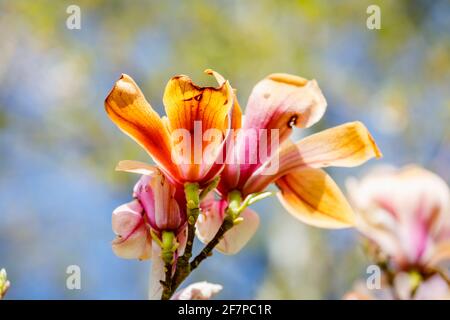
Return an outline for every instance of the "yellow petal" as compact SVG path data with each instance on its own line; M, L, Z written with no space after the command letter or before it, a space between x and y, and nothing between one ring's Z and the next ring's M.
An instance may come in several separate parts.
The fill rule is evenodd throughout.
M151 175L155 174L158 170L156 167L142 162L131 160L121 160L117 165L115 169L117 171L121 171L140 174L143 175Z
M181 75L173 78L168 82L164 94L163 100L168 120L168 124L174 140L175 156L179 165L180 174L185 180L204 182L214 177L222 166L211 172L213 166L222 149L231 124L231 112L234 102L232 89L227 80L218 87L202 87L195 85L189 77Z
M188 76L181 75L172 78L167 85L164 94L163 101L171 130L184 129L190 131L194 131L194 121L202 121L202 126L203 132L210 128L218 129L224 132L229 128L228 119L228 115L233 103L233 91L227 81L223 82L218 88L197 86Z
M307 224L323 228L342 228L354 226L354 214L350 206L337 185L327 173L321 169L307 168L303 168L292 172L278 180L276 183L281 190L278 194L279 199L285 208L296 218Z
M127 75L123 74L115 84L105 101L105 108L112 121L123 131L130 136L148 152L158 164L162 165L167 171L175 174L177 170L171 160L171 149L170 136L160 117L152 108L145 98L142 92L132 78Z
M280 154L280 166L285 170L291 167L295 167L301 164L317 168L332 166L347 167L352 167L360 165L373 157L380 158L382 154L366 127L360 122L351 122L325 130L307 137L303 139L295 144L287 144Z
M231 128L236 130L241 128L242 120L242 113L241 108L238 102L236 94L236 90L233 90L234 96L234 102L232 111ZM225 78L221 75L213 70L209 69L208 69L204 72L215 77L217 82L221 86L226 82Z
M294 170L306 167L320 168L330 166L351 167L360 165L365 162L374 157L378 158L382 156L381 152L367 129L361 122L351 122L325 130L307 137L295 143L288 140L282 144L277 154L255 171L247 181L244 188L244 193L251 193L264 190L269 184L281 177ZM277 166L277 171L273 174L273 166Z

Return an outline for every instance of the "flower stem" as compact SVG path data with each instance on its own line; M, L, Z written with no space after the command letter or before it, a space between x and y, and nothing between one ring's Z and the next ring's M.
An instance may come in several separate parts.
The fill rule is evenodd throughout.
M163 289L161 300L167 300L171 298L172 292L171 288L172 286L172 265L174 261L174 250L176 250L176 246L174 244L175 236L173 232L167 231L163 231L162 233L161 250L162 248L161 257L164 262L165 280L161 282Z
M199 186L198 183L185 183L185 194L187 206L187 221L188 225L187 234L187 240L185 249L183 255L178 258L177 261L175 274L172 280L171 287L171 295L179 285L190 273L190 266L189 261L192 256L192 251L195 234L195 226L200 210L199 208L200 198Z
M220 241L223 237L226 232L234 226L234 224L233 220L231 216L227 215L224 220L215 236L214 237L203 249L193 260L190 264L190 268L191 272L198 267L199 264L208 257L212 255L212 251L215 247Z

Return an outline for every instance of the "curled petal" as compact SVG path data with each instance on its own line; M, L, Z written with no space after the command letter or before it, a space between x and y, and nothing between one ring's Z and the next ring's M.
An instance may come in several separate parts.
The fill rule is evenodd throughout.
M247 208L242 212L240 216L243 220L231 229L227 231L222 239L216 247L219 252L226 254L236 254L244 247L253 236L258 228L259 224L259 216L252 210ZM227 205L226 201L219 201L210 198L201 204L202 212L197 222L197 237L205 244L212 240L219 229L224 219Z
M205 176L209 174L217 157L219 156L229 129L231 125L231 112L234 102L234 93L228 81L224 81L218 88L197 86L188 76L181 75L172 78L167 85L164 93L163 102L167 113L168 123L174 142L175 149L174 156L178 163L184 179L190 181L196 181L203 180ZM220 82L223 78L216 73L216 77ZM220 171L222 167L214 167L215 171ZM212 179L215 175L207 178Z
M205 281L201 282L198 282L190 285L174 294L174 296L170 299L175 300L206 300L210 299L215 295L221 291L223 287L218 284L209 283Z
M350 206L337 185L323 170L311 168L303 168L292 172L278 180L276 183L281 190L278 194L279 199L285 208L295 217L303 222L317 227L326 228L342 228L354 226L354 215Z
M278 153L269 161L255 171L245 185L245 193L250 193L264 190L267 185L293 170L304 167L320 168L329 166L350 167L357 166L374 157L378 158L382 156L380 151L366 127L361 122L351 122L314 134L305 138L294 144L288 140L282 145ZM279 166L273 175L274 165Z
M126 259L149 259L151 256L151 246L150 237L143 218L143 210L138 201L134 200L128 204L123 205L114 210L112 218L112 227L117 236L112 245L113 250L116 255Z
M326 101L316 81L314 80L308 80L297 76L286 74L272 74L261 81L255 86L249 98L246 110L246 116L244 128L267 129L279 129L280 143L290 136L293 126L301 128L310 126L320 120L326 109Z
M181 75L172 78L168 83L165 90L163 100L171 130L184 129L190 131L194 130L194 121L202 121L202 129L214 128L225 132L229 127L227 120L228 114L233 104L233 92L227 81L221 83L219 87L215 88L211 87L202 87L198 86L187 76Z
M184 224L186 220L186 214L183 206L179 206L185 202L181 201L179 202L178 190L166 177L161 171L157 170L150 175L143 175L134 188L134 194L142 205L148 218L150 225L156 230L167 230L178 231Z
M156 163L164 167L164 171L169 172L176 178L177 176L177 167L171 162L171 144L169 132L159 116L146 100L142 92L134 81L130 76L123 74L115 84L105 101L105 108L112 121L122 130L131 137L138 143L152 156Z
M274 155L280 146L291 134L294 126L302 128L311 126L321 118L326 109L326 101L315 80L310 80L287 74L271 74L256 85L251 94L247 105L243 128L239 134L234 152L240 166L239 171L239 180L237 184L241 187L247 182L251 174Z

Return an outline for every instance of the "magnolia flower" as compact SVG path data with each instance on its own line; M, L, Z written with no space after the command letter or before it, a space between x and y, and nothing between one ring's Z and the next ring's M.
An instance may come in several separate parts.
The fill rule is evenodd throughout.
M379 289L369 289L365 283L361 282L356 283L352 291L345 294L343 298L346 300L394 300L446 300L450 299L450 289L445 279L436 274L426 279L418 279L415 273L410 274L403 272L401 272L394 277L392 285L384 278Z
M223 287L221 285L210 283L203 281L204 282L199 282L192 284L185 288L175 293L171 299L172 300L206 300L210 299L215 295L221 291Z
M152 258L152 270L150 292L150 297L159 298L161 294L161 286L159 281L164 279L164 264L161 254L161 236L164 231L169 231L174 233L178 247L175 252L175 256L182 255L186 239L186 205L183 190L178 188L169 181L159 169L152 167L140 179L135 186L133 194L135 198L132 202L121 206L114 210L112 220L112 227L117 236L112 245L116 255L128 259L147 259Z
M247 207L240 215L241 221L231 229L227 231L219 243L215 248L220 252L227 254L235 254L241 250L252 237L256 231L259 225L259 215ZM196 233L198 238L204 243L208 243L213 239L220 227L225 217L225 211L228 205L226 200L215 200L214 196L211 193L201 204L201 214L197 222L197 228Z
M358 214L357 227L360 232L370 239L386 257L394 270L417 270L423 272L436 267L438 263L450 259L450 192L448 187L442 179L433 173L416 166L408 166L401 169L386 168L375 170L359 181L353 180L349 181L348 186L350 198Z
M380 157L381 153L367 129L359 122L352 122L317 133L295 143L291 142L289 138L294 127L307 128L318 122L326 110L326 101L315 80L310 80L287 74L272 74L258 83L252 91L246 109L246 115L242 122L240 108L235 98L232 129L242 129L234 134L228 150L226 165L222 173L218 189L224 199L232 191L238 190L243 196L263 191L270 183L276 183L280 190L278 196L281 202L292 215L302 221L311 225L328 228L340 228L352 226L354 222L354 213L336 183L321 168L332 166L350 167L359 165L374 157ZM210 212L215 211L216 215L204 213L205 219L199 221L200 239L210 239L210 235L218 228L217 218L223 216L224 201L222 200L214 205L206 204ZM250 226L248 221L244 229L254 233L255 225ZM220 84L225 81L220 75L214 74ZM258 219L252 218L253 223L257 224ZM249 237L241 235L245 240Z
M10 283L7 278L7 274L5 269L1 269L0 272L0 300L3 299L7 292L10 286Z
M182 75L174 77L169 81L164 92L163 101L167 117L162 118L154 111L133 79L124 73L115 84L105 101L105 108L112 121L146 150L164 173L174 182L182 184L186 182L197 182L202 185L215 178L223 168L221 161L215 161L215 157L221 157L232 121L231 113L234 102L233 92L228 82L224 81L219 87L200 87L193 83L189 77ZM148 170L148 165L133 161L122 162L123 167L137 171ZM213 72L207 69L208 75ZM195 138L190 134L195 133Z

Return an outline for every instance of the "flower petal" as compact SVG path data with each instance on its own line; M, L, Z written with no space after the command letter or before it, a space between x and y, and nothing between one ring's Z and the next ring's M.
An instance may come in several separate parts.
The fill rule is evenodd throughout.
M450 260L450 241L446 241L438 244L434 250L433 254L428 262L428 265L432 266L436 266L439 264Z
M241 250L245 246L255 233L259 225L259 216L252 210L247 208L240 215L243 219L243 221L233 227L233 228L226 232L223 238L215 248L220 252L226 254L235 254ZM226 201L220 200L220 201L210 198L201 203L202 211L197 222L197 237L205 244L212 240L219 229L225 216L225 210L227 206Z
M357 166L374 157L378 158L382 155L366 127L360 122L351 122L336 127L325 130L307 137L294 144L288 140L282 145L278 153L274 155L272 159L256 170L248 180L244 188L246 194L264 190L270 183L293 170L304 167L308 167L319 168L331 166L350 167ZM279 167L274 170L273 166Z
M236 225L225 234L223 238L219 243L216 248L220 252L224 254L232 255L238 253L250 240L256 232L259 226L259 218L258 214L251 209L247 208L239 215L244 220Z
M204 282L199 282L192 284L185 288L175 293L171 300L207 300L211 298L223 289L222 285L210 283L203 281Z
M140 174L143 175L151 175L155 173L157 169L157 167L142 162L131 160L121 160L117 165L115 169L117 171L121 171Z
M317 227L326 228L340 228L351 227L354 223L354 215L350 206L337 185L325 171L319 169L309 168L302 168L292 172L278 180L276 183L281 190L278 194L279 199L285 208L295 217L303 222Z
M127 75L123 74L115 84L105 101L105 109L112 121L122 130L130 136L146 150L151 155L155 162L164 167L164 171L170 172L176 176L177 169L171 160L171 142L169 133L158 114L152 108L145 98L142 92L132 78Z
M229 128L227 121L228 114L233 104L233 92L228 82L226 81L216 88L212 87L201 87L196 85L188 76L180 75L172 78L167 85L164 94L163 101L171 130L184 129L190 131L194 131L194 121L202 121L202 129L214 128L223 131Z
M174 146L178 151L174 154L184 179L190 181L199 181L208 174L220 152L231 124L230 114L233 106L233 90L227 81L223 82L218 88L197 86L188 76L181 75L172 78L168 83L164 92L163 101L168 119L168 123L174 138ZM209 141L205 136L211 134ZM221 170L222 166L214 169Z
M160 282L165 280L164 262L161 257L161 248L153 239L152 244L152 255L151 272L149 282L149 300L159 300L161 297L163 289Z
M294 148L300 155L300 160L297 156L295 161L291 166L301 163L310 167L320 168L329 166L352 167L359 165L374 157L380 158L382 155L374 140L365 126L360 122L350 122L312 135L305 138L296 143ZM281 152L281 167L285 162L290 160L290 158L284 159L292 151L288 149Z
M271 74L256 85L250 95L246 110L246 116L244 124L244 128L264 129L279 129L280 143L290 136L293 125L300 128L309 127L321 119L326 109L326 101L316 81L314 80L308 80L297 76L286 74Z
M447 256L446 249L445 224L449 221L450 191L446 183L438 175L416 166L408 166L401 169L389 168L377 168L359 181L353 180L348 181L348 192L354 208L358 213L358 230L377 244L384 253L388 254L399 267L406 268L410 266L425 265L431 266Z
M134 201L116 208L113 213L112 220L112 227L117 236L112 245L113 251L118 256L127 259L149 259L151 256L150 237L142 215L142 208L137 200Z
M149 223L157 231L166 230L178 231L184 224L186 220L186 213L184 209L184 205L180 208L181 204L185 204L185 198L179 194L179 191L159 169L156 168L151 175L143 175L134 188L134 196L139 200L143 207Z

